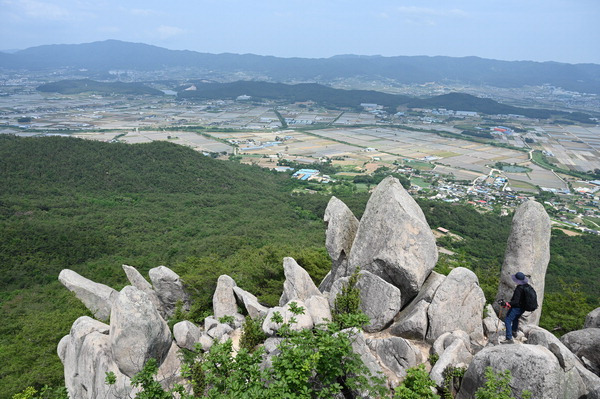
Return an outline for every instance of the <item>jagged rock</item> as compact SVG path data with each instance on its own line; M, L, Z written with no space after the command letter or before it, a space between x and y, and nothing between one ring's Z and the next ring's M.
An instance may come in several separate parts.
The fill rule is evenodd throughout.
M269 336L273 335L281 328L282 324L287 323L293 318L296 320L296 323L291 324L290 328L293 330L298 331L302 329L310 329L314 326L312 318L308 313L306 306L302 301L295 300L289 302L284 306L271 308L266 316L262 326L263 332ZM304 310L304 314L294 315L290 310L290 302L295 302L298 307L302 307ZM279 312L283 319L283 323L277 323L272 321L272 317L275 312Z
M427 312L430 304L424 301L419 301L419 302L405 311L401 311L402 314L394 324L390 327L390 333L397 336L409 339L420 340L424 340L427 332L428 322Z
M143 291L131 286L126 286L120 293L113 305L111 313L110 342L114 358L120 370L128 377L132 377L141 370L148 359L155 358L160 365L171 347L172 338L168 327L148 297Z
M167 318L167 316L158 297L156 293L153 289L151 285L139 272L136 268L123 264L122 267L129 281L133 286L146 293L149 297L152 302L159 311L163 317L163 318Z
M292 257L285 257L283 261L284 273L286 278L282 295L278 304L282 306L290 301L295 300L305 301L310 297L314 295L321 295L321 291L316 286L306 271L300 266L296 262Z
M195 350L195 344L199 341L202 331L196 326L191 322L186 320L176 323L173 327L173 335L176 342L179 347L188 349L189 350Z
M276 337L270 337L265 340L264 345L265 353L275 355L281 352L279 350L278 348L281 343L283 339L284 338Z
M314 325L323 324L327 323L332 321L332 316L330 306L327 298L321 295L314 295L307 299L305 303L308 313L311 317L313 321Z
M359 226L359 222L350 209L340 200L332 195L324 214L324 220L327 225L326 238L326 248L332 260L332 264L331 277L324 279L319 288L323 291L329 291L332 283L337 279L344 276L338 274L338 269L341 264L343 271Z
M214 341L208 334L204 333L203 332L198 341L203 351L208 351L212 346L214 342Z
M183 305L183 310L189 310L189 299L184 289L183 284L177 274L170 269L164 266L160 266L150 270L149 275L153 288L157 295L162 305L164 313L167 318L171 317L174 313L177 303L181 301Z
M564 335L560 338L561 342L572 352L589 368L597 375L600 375L600 328L588 328L570 332Z
M64 286L76 295L76 296L90 311L97 318L104 321L108 320L111 310L112 304L118 295L117 291L105 285L94 282L69 269L63 269L60 273L58 279Z
M459 267L452 270L439 286L429 307L428 312L429 329L426 337L429 342L434 342L442 333L458 330L466 331L474 341L481 341L483 337L482 317L485 298L482 290L479 286L477 277L473 272L465 268Z
M566 373L562 370L556 357L546 348L538 345L528 345L513 344L486 347L475 355L464 376L457 399L472 399L476 390L484 384L484 376L485 368L489 366L497 373L507 370L511 371L512 379L510 386L514 393L520 395L523 390L529 390L532 394L532 398L580 398L585 392L581 390L582 385L569 380ZM568 377L577 377L576 373L572 373Z
M595 387L600 387L600 377L587 370L574 353L569 350L558 338L546 330L536 326L532 326L527 332L527 343L533 345L539 345L546 348L555 355L562 369L566 372L577 372L581 378L586 390L589 392L593 391ZM570 378L570 380L576 380L576 378Z
M589 313L586 317L584 325L584 328L600 328L600 306Z
M252 294L240 288L241 287L234 286L233 289L235 295L243 304L251 318L254 319L262 317L265 317L269 309L259 303L257 298Z
M359 276L356 286L360 291L360 296L361 300L360 307L363 312L369 317L370 323L363 329L368 332L375 332L381 330L390 323L399 311L401 306L401 293L399 289L381 278L367 271L362 270L359 274ZM348 284L350 277L344 277L335 281L331 288L329 296L329 304L333 309L335 305L335 298L341 291L344 285Z
M133 396L138 390L131 387L129 378L121 373L113 359L110 344L110 339L108 335L110 326L86 316L77 319L73 324L69 335L63 337L58 346L58 354L64 366L65 385L71 398L92 399L100 398L117 399ZM112 387L105 384L106 372L114 372L117 381Z
M334 281L334 277L331 271L329 271L323 279L318 287L321 292L326 295L329 292L330 288Z
M218 279L216 288L213 297L213 307L214 317L218 319L224 316L233 316L238 313L237 310L237 303L234 294L234 287L237 286L234 280L228 275L221 275Z
M455 330L457 331L449 332L445 333L439 336L432 345L433 353L437 354L440 356L444 353L447 348L451 346L454 342L458 340L462 341L466 350L470 353L472 353L472 349L469 335L465 332L461 330Z
M218 341L224 336L231 333L233 329L229 324L223 323L218 323L217 325L208 330L207 331L208 336L212 338L216 341Z
M185 381L181 374L181 370L182 362L179 355L180 347L173 342L165 358L159 367L155 378L161 385L163 389L168 390L173 389L176 384L181 384Z
M472 360L473 356L467 348L463 340L461 339L455 339L441 354L430 372L431 379L436 382L438 386L442 386L444 381L444 375L443 377L444 370L450 366L455 367L467 367Z
M374 274L401 289L402 307L416 296L422 285L437 262L438 254L435 240L422 211L411 196L407 193L396 178L388 177L377 186L368 202L362 218L350 253L346 270L339 270L338 275L350 276L356 267Z
M437 272L432 272L427 279L416 297L399 313L395 316L393 325L391 326L390 331L392 334L409 339L421 340L425 339L428 325L427 311L432 300L435 292L445 277Z
M526 201L516 209L512 223L511 232L509 236L500 278L500 282L497 295L494 304L494 308L498 314L500 307L498 303L499 299L510 300L515 288L515 284L510 277L519 271L530 276L530 285L536 290L539 307L535 312L526 312L522 317L522 324L538 324L541 312L544 295L545 279L547 267L550 257L550 237L551 233L550 220L543 206L535 201Z
M382 364L394 374L396 378L404 378L406 375L406 369L416 366L422 361L420 350L416 348L408 341L399 337L392 337L381 339L366 339L366 343L371 350L375 354Z
M500 329L500 320L496 314L491 304L487 304L485 308L485 312L483 312L488 314L483 320L483 326L484 334L489 338L497 335Z
M373 377L379 377L383 375L383 370L379 365L375 356L370 351L363 333L356 328L344 329L338 334L342 333L348 335L351 343L353 352L359 355L362 361ZM356 392L354 397L368 398L372 397L369 392Z
M219 322L216 318L212 316L209 316L204 319L204 330L207 331L208 331L213 328L217 325L219 324Z

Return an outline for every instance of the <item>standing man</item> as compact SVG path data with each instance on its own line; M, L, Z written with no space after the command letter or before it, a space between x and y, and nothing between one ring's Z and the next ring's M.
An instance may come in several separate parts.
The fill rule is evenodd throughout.
M517 285L510 301L505 303L504 307L508 308L508 312L505 317L506 339L501 343L506 344L512 344L517 336L519 321L520 316L525 312L524 306L525 294L525 286L528 285L529 280L522 272L518 272L510 277Z

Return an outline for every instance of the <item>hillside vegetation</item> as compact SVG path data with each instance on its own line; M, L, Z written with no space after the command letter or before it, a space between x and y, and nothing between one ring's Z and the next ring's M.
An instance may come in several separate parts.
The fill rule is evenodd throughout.
M284 175L251 166L215 160L182 146L164 142L132 145L89 141L60 137L28 138L0 135L0 319L0 398L7 398L27 386L62 385L62 366L56 354L56 345L77 317L87 314L86 310L56 279L61 269L70 268L93 280L119 289L127 283L120 264L134 265L144 274L151 268L164 264L179 273L190 287L195 300L195 306L188 317L198 322L211 308L211 299L217 277L224 273L231 275L242 288L257 294L263 303L273 305L278 302L283 280L282 257L293 256L318 282L331 267L324 246L325 230L322 218L329 197L320 195L291 195L300 183ZM599 304L599 271L595 260L600 258L600 239L595 236L568 237L558 233L552 239L552 256L547 282L549 293L542 320L546 327L559 333L582 326L584 314ZM464 265L476 271L489 299L493 299L510 223L510 218L480 213L469 207L422 201L421 205L432 227L444 226L466 238L461 241L446 240L443 244L458 253L455 257L443 259L437 267L441 272L455 265ZM360 218L368 198L366 194L340 196ZM564 301L578 301L573 314L563 315Z

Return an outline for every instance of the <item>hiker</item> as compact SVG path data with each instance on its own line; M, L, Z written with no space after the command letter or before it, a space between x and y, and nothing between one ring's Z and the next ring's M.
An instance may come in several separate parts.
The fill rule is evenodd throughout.
M502 306L509 309L505 317L506 335L506 339L501 343L509 344L514 343L514 338L516 338L519 323L519 319L524 312L534 310L537 308L537 298L534 290L529 284L528 278L522 272L518 272L510 277L517 285L511 298L510 302L504 302Z

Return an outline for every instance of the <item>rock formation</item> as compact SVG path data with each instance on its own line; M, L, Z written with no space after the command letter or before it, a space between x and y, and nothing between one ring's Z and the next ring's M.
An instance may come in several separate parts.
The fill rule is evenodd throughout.
M170 349L172 341L170 330L146 294L133 286L126 286L120 293L113 306L111 314L111 320L109 337L113 356L121 372L131 378L142 369L148 359L155 358L160 365Z
M591 370L596 374L600 376L600 328L585 328L585 329L569 332L561 337L561 342L571 351Z
M164 266L160 266L150 270L149 273L150 280L152 281L153 288L157 295L162 305L163 310L167 317L167 318L172 316L175 310L177 303L181 302L184 310L189 310L189 300L179 276L170 269Z
M508 241L501 273L500 283L494 306L495 310L499 312L498 300L503 299L509 301L515 289L515 284L510 277L519 271L530 276L530 283L536 291L539 306L537 310L531 313L527 312L521 317L525 323L538 325L544 296L545 276L550 257L550 219L542 205L534 201L526 201L517 208L514 215L510 234Z
M319 288L323 291L329 291L332 283L337 279L344 276L338 275L338 268L345 270L348 257L358 229L359 221L345 204L332 195L324 214L324 220L327 226L326 237L326 248L332 260L332 268L330 277L325 280Z
M388 283L379 277L367 271L360 271L358 281L356 286L360 291L360 296L361 300L360 307L363 312L371 319L370 323L364 327L364 331L371 332L380 331L392 321L395 315L399 312L401 304L401 294L398 288ZM335 281L331 288L329 299L330 306L334 309L335 299L340 292L343 286L348 284L350 277L344 277Z
M76 296L90 311L97 318L104 321L108 320L111 310L112 304L118 295L117 291L105 285L97 283L83 277L77 273L69 269L65 269L60 272L58 279L66 288L75 293Z
M356 267L371 272L399 288L401 292L403 306L416 296L426 278L430 274L438 259L438 253L435 240L422 211L411 196L404 189L398 180L392 177L387 177L374 190L368 202L357 232L348 260L348 265L343 274L348 277Z
M213 297L213 313L216 319L226 316L233 316L237 314L237 304L234 293L234 287L237 286L234 280L230 277L226 275L221 275L218 279L216 288Z
M600 306L589 313L586 317L584 324L584 328L600 328Z
M483 341L482 317L485 300L483 292L479 286L477 276L468 269L459 267L452 270L449 274L440 284L435 292L433 299L428 309L429 330L426 337L429 342L434 342L442 333L458 330L466 331L475 341Z
M284 305L290 301L295 300L305 301L310 297L314 295L321 295L321 291L316 286L307 272L303 268L299 266L293 258L289 257L285 257L283 261L283 265L285 277L284 287L282 295L279 302L280 307Z
M600 398L600 380L600 347L599 308L587 315L585 329L568 333L559 340L547 331L535 326L540 314L533 313L529 324L523 323L518 344L497 346L499 320L489 304L483 319L485 299L475 273L459 266L445 276L432 271L437 259L435 240L420 209L395 178L386 178L374 191L360 223L341 201L334 197L329 201L324 220L328 223L326 247L332 260L332 269L318 290L307 272L292 257L283 259L285 279L279 307L267 308L251 293L241 289L229 275L219 276L213 299L213 313L198 326L186 320L174 325L172 337L165 320L172 315L178 301L188 306L188 297L177 274L163 266L150 270L151 286L134 267L122 265L132 286L126 286L120 293L109 287L88 280L69 270L61 272L59 280L79 297L98 319L106 320L110 314L110 325L87 317L80 317L58 345L58 354L64 365L66 386L71 397L88 399L134 397L138 391L131 386L131 379L150 357L158 360L158 379L164 388L180 381L181 361L178 356L179 349L208 351L215 344L231 339L233 350L238 351L243 317L238 311L262 322L262 329L267 335L261 367L268 367L281 352L279 345L283 342L282 324L294 319L292 330L319 328L331 320L335 299L356 268L361 267L356 287L360 290L361 308L371 321L362 329L347 329L335 334L350 334L353 349L374 376L386 376L389 388L400 384L409 368L426 362L430 353L439 356L429 375L439 387L444 383L444 371L451 367L467 367L458 398L471 398L483 383L485 367L489 366L498 373L510 369L513 378L511 386L519 395L525 388L538 398ZM516 211L506 253L498 296L507 299L514 288L509 276L519 271L530 274L541 306L548 255L549 227L545 213L540 204L528 201ZM110 387L104 382L106 372L113 372L117 382ZM352 392L357 397L369 397L369 392ZM294 314L292 302L301 311ZM281 323L273 318L278 311Z
M157 293L153 289L150 283L138 272L136 268L126 265L121 265L131 285L146 293L156 308L166 320L168 316L163 308L162 304L159 299Z
M522 345L514 344L512 345L493 346L485 348L475 355L464 376L457 399L472 399L476 390L483 385L485 368L489 366L497 373L507 370L511 371L512 379L510 385L514 393L521 394L525 389L532 393L532 398L578 398L585 394L585 388L581 380L572 381L568 377L578 378L578 375L572 374L568 376L561 367L556 357L547 348L537 345Z
M405 307L402 311L395 316L393 324L390 329L390 332L395 335L410 339L421 340L425 339L428 326L428 320L427 313L429 306L438 287L446 277L436 272L432 272L423 285L419 293L409 305Z

